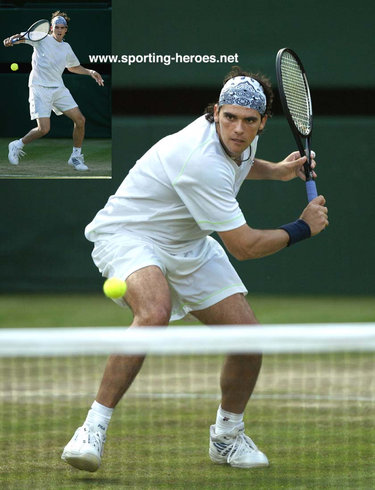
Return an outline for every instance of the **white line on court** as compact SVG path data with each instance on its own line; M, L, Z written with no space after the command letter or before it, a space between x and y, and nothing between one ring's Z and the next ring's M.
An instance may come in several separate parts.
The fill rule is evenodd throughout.
M360 401L375 403L375 397L367 396L341 395L340 394L324 395L302 394L294 393L292 394L254 394L251 398L260 400L264 399L285 400L307 400L314 401L318 400L331 401L350 401L355 402ZM137 393L139 394L132 395L131 398L147 398L164 399L162 398L171 399L220 399L220 395L216 394L206 394L184 393Z
M287 393L285 394L254 394L252 397L253 400L284 400L317 401L362 402L375 403L375 396L360 396L352 395L330 394L325 395L315 394ZM81 392L69 393L54 393L53 390L14 390L10 391L0 391L0 399L18 401L33 398L40 399L45 398L71 399L96 396L94 393ZM137 399L135 398L146 399L203 399L220 400L220 394L194 393L128 393L125 398Z

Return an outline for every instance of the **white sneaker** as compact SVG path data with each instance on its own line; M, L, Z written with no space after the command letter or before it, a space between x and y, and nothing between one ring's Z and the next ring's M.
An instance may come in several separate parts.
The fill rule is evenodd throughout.
M263 467L269 465L266 455L261 452L250 438L244 434L244 422L225 435L216 435L215 430L215 425L210 426L210 438L209 455L212 461L219 464L229 463L232 467L245 468Z
M99 468L104 449L104 445L106 437L100 432L94 430L92 426L85 424L83 426L78 428L69 443L65 447L61 457L66 462L77 469L94 472Z
M19 158L25 156L26 154L18 145L18 140L15 140L8 145L9 152L8 153L8 158L9 162L13 165L18 165L19 163Z
M72 154L67 163L75 168L75 170L82 171L87 171L88 169L84 162L84 155L82 154L78 156L73 156Z

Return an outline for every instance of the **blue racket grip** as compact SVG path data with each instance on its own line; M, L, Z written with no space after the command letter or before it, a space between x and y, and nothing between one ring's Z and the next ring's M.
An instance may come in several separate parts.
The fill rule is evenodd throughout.
M308 201L309 202L313 199L318 196L316 185L314 180L309 180L307 181L306 182L306 189Z

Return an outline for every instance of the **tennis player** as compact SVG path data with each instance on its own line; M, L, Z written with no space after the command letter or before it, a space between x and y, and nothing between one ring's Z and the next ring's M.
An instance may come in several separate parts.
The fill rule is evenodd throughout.
M73 149L68 164L78 171L87 171L88 167L85 163L82 148L85 132L85 119L69 90L65 87L62 77L65 68L74 73L91 76L100 86L105 85L101 75L95 71L84 68L80 63L69 44L64 41L70 19L65 12L57 11L52 14L50 34L40 41L35 42L24 38L12 44L12 39L18 38L21 34L16 34L2 41L7 48L17 44L27 43L33 47L32 68L29 79L29 100L31 120L36 120L37 126L20 139L11 142L8 147L8 159L11 164L18 165L20 157L25 156L24 146L45 135L50 131L50 123L51 109L58 115L63 114L72 120L74 125L73 134Z
M245 297L247 290L222 247L211 235L216 230L230 254L240 260L260 258L277 252L288 246L321 232L329 224L324 196L319 196L309 203L297 220L275 229L254 229L247 224L236 196L245 179L272 179L287 181L298 176L304 180L303 165L305 158L294 152L277 164L256 158L257 143L271 110L272 90L267 78L244 72L236 66L226 79L217 103L208 107L206 113L178 132L166 137L154 145L133 167L117 191L86 228L85 235L94 245L92 257L103 276L126 279L128 287L125 297L115 301L122 306L129 305L134 315L132 328L143 326L164 326L191 313L204 324L257 325L257 320ZM244 432L244 411L256 383L261 364L261 354L228 355L222 369L220 382L222 395L215 422L210 429L209 457L216 463L246 468L269 465L267 457ZM141 368L144 356L115 356L109 358L97 396L84 422L64 449L62 459L78 469L96 471L100 464L108 425L113 411Z

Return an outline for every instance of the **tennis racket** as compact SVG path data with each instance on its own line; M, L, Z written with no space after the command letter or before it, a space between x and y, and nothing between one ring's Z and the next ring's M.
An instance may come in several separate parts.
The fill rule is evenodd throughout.
M12 39L12 44L24 38L28 39L32 41L40 41L45 38L48 34L50 29L50 22L45 19L41 19L36 22L30 26L28 30L21 36L17 38Z
M309 87L305 71L301 61L295 52L288 48L284 48L278 51L276 58L276 71L278 87L282 106L295 139L301 156L306 156L307 160L304 165L304 170L306 178L306 189L309 202L318 195L311 167L311 139L313 118L311 98Z

